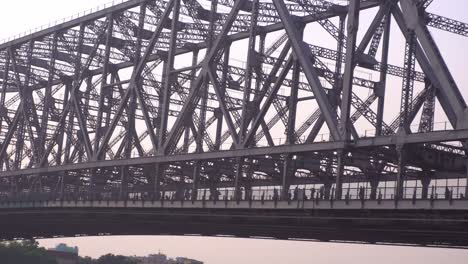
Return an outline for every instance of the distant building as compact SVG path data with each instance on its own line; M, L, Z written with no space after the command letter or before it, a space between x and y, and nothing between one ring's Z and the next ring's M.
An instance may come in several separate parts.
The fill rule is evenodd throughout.
M62 252L76 253L78 256L78 247L69 247L67 244L61 243L54 248L49 250L52 250Z
M79 258L77 253L69 252L65 252L54 250L47 250L47 254L52 257L56 260L58 264L78 264L78 262Z

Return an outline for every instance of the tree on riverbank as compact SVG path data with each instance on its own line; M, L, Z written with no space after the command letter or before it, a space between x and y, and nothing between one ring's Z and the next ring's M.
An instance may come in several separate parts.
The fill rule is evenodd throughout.
M56 260L52 257L48 255L45 249L39 247L37 242L33 240L22 240L24 241L1 242L0 245L0 259L2 264L32 264L30 263L39 264L57 264Z

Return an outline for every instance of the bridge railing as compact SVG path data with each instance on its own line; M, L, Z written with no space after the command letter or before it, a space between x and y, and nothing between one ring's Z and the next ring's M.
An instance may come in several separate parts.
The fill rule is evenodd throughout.
M87 15L119 4L129 0L113 0L98 6L85 10L57 20L42 25L8 37L0 40L0 45L5 43L22 37L27 36L45 29L73 20Z
M154 200L181 201L209 201L216 200L220 201L224 200L231 201L235 200L235 193L233 189L221 189L212 194L209 189L198 190L197 194L193 195L189 189L181 191L161 191L157 197L150 192L141 192L129 191L126 196L117 190L113 190L92 195L88 192L66 193L40 192L18 193L14 195L0 194L0 202L7 202L58 201L62 200L69 201L117 201L126 200L131 201ZM288 200L292 201L297 200L395 200L395 188L391 187L381 187L374 189L363 186L343 189L342 197L336 197L334 188L327 190L322 186L318 188L313 187L309 188L296 188L289 190L287 197L281 198L281 188L257 188L250 191L240 190L238 201L257 201ZM456 185L449 185L447 186L432 186L424 190L424 188L419 186L403 188L403 195L401 200L446 200L467 199L466 190L466 186Z

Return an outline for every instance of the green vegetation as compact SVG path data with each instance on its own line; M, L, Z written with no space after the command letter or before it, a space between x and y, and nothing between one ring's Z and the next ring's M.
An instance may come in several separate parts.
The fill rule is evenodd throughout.
M92 259L88 257L84 257L86 258L80 258L78 262L78 264L96 264L96 260Z
M123 256L119 255L107 254L108 255L101 256L99 259L95 260L88 257L84 258L80 258L79 263L80 264L138 264L138 262L128 257Z
M46 249L39 247L38 241L30 240L25 240L21 241L0 242L0 264L57 264L57 262L53 256L50 256ZM78 257L78 264L140 264L141 259L134 257L128 257L120 255L107 254L102 256L97 259L93 259L88 257ZM61 244L63 248L68 248L65 244ZM162 255L165 261L167 256ZM173 263L172 261L167 263Z
M124 256L118 255L107 254L107 255L102 256L95 262L98 264L138 264L138 262L129 258Z
M39 248L38 243L33 240L23 240L25 241L1 242L0 245L0 259L2 264L32 264L30 263L39 264L57 264L54 258L48 256L44 248Z
M46 249L39 247L38 242L31 240L22 241L0 242L0 263L3 264L57 264L56 260L52 257L48 255ZM78 264L139 264L136 260L123 256L119 255L107 254L97 259L93 259L88 257L80 258Z

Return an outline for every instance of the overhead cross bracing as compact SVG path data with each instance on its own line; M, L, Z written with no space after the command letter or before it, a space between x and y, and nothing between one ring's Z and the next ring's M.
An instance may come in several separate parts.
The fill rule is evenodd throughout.
M465 23L427 12L432 1L393 0L343 1L309 0L281 1L218 0L210 1L184 0L132 0L0 45L1 108L0 113L0 190L5 197L16 197L22 194L47 193L58 199L72 192L90 199L101 199L104 192L114 192L123 200L135 193L160 200L161 192L179 189L192 189L191 196L197 197L198 190L233 189L235 197L247 189L276 186L285 200L293 186L323 185L328 195L341 200L350 186L370 185L370 197L376 197L378 188L391 185L394 199L407 199L406 187L415 185L424 190L417 193L422 199L431 185L456 181L458 189L466 184L466 163L465 142L468 138L466 104L432 33L441 29L454 34L454 40L466 36ZM399 52L401 60L389 59L389 52L395 53L395 44L406 48Z

